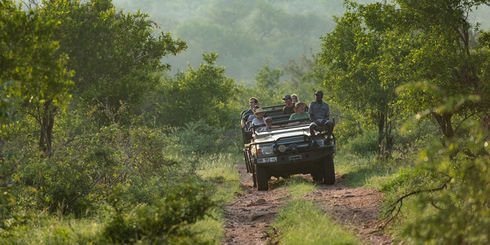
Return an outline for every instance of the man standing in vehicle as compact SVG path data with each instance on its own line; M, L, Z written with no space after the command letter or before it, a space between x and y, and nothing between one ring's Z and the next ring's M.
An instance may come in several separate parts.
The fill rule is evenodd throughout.
M315 96L316 100L310 104L309 111L309 117L312 122L310 125L310 134L313 138L315 135L315 131L321 131L326 130L328 139L330 139L333 130L333 126L334 126L333 122L329 120L329 105L323 101L323 92L319 90L315 92Z

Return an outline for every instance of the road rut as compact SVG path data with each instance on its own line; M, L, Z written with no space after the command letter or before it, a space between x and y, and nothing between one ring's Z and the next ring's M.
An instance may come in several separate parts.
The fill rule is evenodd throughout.
M258 191L252 187L253 183L249 174L247 174L244 165L237 167L240 174L240 185L243 192L236 197L234 201L226 204L225 209L226 220L225 227L225 237L224 244L267 244L272 243L271 238L267 232L272 230L271 224L274 220L278 213L287 203L291 198L285 188L275 187L277 181L272 180L272 189L266 192ZM374 190L362 188L354 188L342 186L342 176L337 176L337 184L329 186L327 185L320 185L313 191L305 195L304 199L313 201L338 223L345 227L367 244L393 244L393 239L387 235L382 233L377 230L377 226L379 222L377 215L379 213L382 202L382 194ZM301 176L312 181L308 175Z

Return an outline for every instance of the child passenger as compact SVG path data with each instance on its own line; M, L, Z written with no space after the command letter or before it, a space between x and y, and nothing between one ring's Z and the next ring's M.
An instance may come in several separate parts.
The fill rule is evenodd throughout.
M289 120L304 119L310 118L307 112L305 112L306 104L298 101L299 102L296 102L294 109L295 114L294 112L290 117Z

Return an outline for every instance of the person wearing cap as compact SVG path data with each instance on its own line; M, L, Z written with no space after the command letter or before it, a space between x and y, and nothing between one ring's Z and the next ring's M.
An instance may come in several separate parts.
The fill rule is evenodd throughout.
M283 113L286 114L293 114L294 112L294 104L292 102L292 98L290 94L284 96L283 101L285 102L285 106L283 108Z
M294 112L290 117L289 120L304 119L310 118L308 112L305 112L306 103L298 101L295 105L294 110L295 114Z
M315 92L315 96L316 100L311 103L308 111L309 117L312 122L310 125L310 132L311 136L315 136L315 130L326 130L329 138L331 134L333 129L333 122L329 120L329 105L323 101L323 92L319 90Z

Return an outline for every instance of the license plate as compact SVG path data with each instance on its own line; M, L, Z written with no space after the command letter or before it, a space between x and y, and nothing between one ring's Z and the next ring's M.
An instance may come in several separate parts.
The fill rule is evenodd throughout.
M300 155L292 155L294 156L290 156L289 159L291 161L295 161L303 159L302 158L302 156Z

